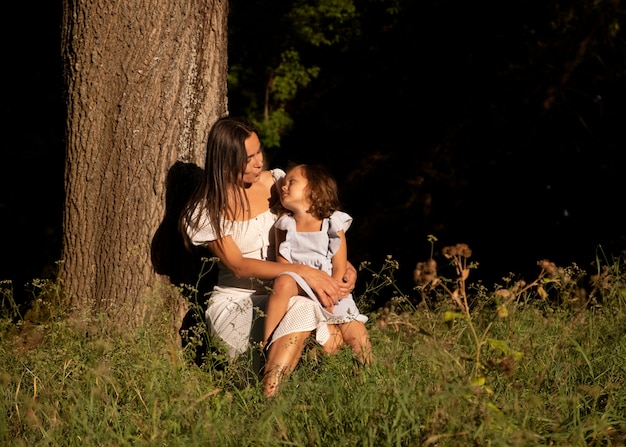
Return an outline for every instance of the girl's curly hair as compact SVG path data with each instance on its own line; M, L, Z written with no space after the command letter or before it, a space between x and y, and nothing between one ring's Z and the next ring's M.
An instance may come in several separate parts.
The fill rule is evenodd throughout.
M319 219L330 217L331 214L341 208L341 204L339 200L337 183L326 167L320 165L294 164L288 167L287 172L297 168L301 170L303 176L308 182L305 192L308 196L311 205L308 211L310 214ZM280 213L281 214L290 212L281 206Z

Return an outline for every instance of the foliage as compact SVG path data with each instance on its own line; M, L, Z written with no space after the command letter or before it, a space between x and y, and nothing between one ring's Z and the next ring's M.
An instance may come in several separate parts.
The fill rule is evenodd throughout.
M365 368L356 362L349 348L330 358L313 345L308 346L302 362L275 399L264 399L262 389L245 358L233 364L220 364L214 356L199 367L172 327L168 308L155 296L150 304L162 309L162 318L131 332L119 333L100 319L69 319L52 304L60 285L46 282L38 284L41 311L21 316L11 304L11 285L3 282L0 354L3 411L0 415L0 443L7 446L140 445L341 445L412 446L506 445L617 446L626 442L626 355L626 272L623 259L597 259L597 269L589 276L576 266L561 268L545 260L536 281L528 283L506 279L492 290L470 280L467 259L472 253L464 243L444 248L442 266L426 276L417 275L416 295L399 291L393 276L399 265L389 256L377 270L369 262L361 266L362 291L355 296L359 305L371 315L368 325L374 348L375 363ZM450 279L440 276L446 260L457 274ZM384 296L389 297L383 307L371 307Z
M232 16L232 64L249 70L229 91L230 108L237 114L255 113L261 122L268 69L279 65L282 50L293 47L304 67L319 66L319 74L307 85L301 85L295 98L283 104L292 124L272 135L272 145L279 134L281 147L270 151L269 162L299 157L331 166L340 181L343 202L356 220L350 236L351 258L357 261L379 259L391 251L404 266L412 263L427 233L437 233L446 245L463 239L476 246L475 258L493 263L475 274L501 278L503 239L507 229L524 251L508 249L513 271L526 274L534 269L537 253L561 263L586 260L600 243L616 255L623 248L626 235L614 202L620 199L621 175L615 161L625 143L622 129L626 79L626 11L613 1L523 1L475 3L444 0L354 0L354 18L342 22L344 41L317 48L289 25L295 16L267 1L236 9ZM398 272L397 278L410 284L410 270ZM265 34L253 32L263 25Z
M310 48L338 45L355 32L356 9L353 0L318 0L314 2L302 1L292 2L283 6L263 1L241 4L232 1L229 32L230 39L229 52L230 65L229 84L231 108L238 115L243 115L258 126L263 136L263 143L268 148L280 147L281 139L292 127L292 118L287 108L296 98L298 91L308 85L319 73L320 69L315 57L311 57ZM264 36L257 41L249 37L258 34ZM303 54L307 61L303 63ZM275 44L268 46L268 41Z

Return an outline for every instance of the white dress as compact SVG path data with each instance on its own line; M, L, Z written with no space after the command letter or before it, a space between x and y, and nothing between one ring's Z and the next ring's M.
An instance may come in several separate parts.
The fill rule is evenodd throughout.
M262 317L254 309L265 311L268 297L268 288L272 283L252 278L236 278L222 263L218 262L218 279L208 301L205 317L212 333L219 335L226 347L230 358L234 358L245 351L251 342L260 342L263 338L263 324ZM273 241L273 227L277 217L270 209L247 221L222 221L223 234L230 235L244 257L263 260L275 260L275 252ZM323 345L330 339L326 318L320 306L307 297L295 296L290 299L287 312L274 333L270 344L282 336L295 332L314 331L317 342ZM204 245L216 239L216 232L206 217L195 232L188 228L190 239L195 245ZM286 173L280 169L271 170L275 182L281 182Z
M279 254L291 263L302 264L322 270L332 276L332 258L340 247L341 240L338 234L339 230L347 231L352 222L352 217L341 211L336 211L328 218L323 219L321 230L313 232L297 232L295 219L289 215L285 215L279 218L276 223L277 228L286 231L285 240L279 245ZM339 324L357 320L364 323L368 321L368 317L360 313L352 295L343 298L333 308L332 314L326 311L304 279L296 273L286 271L286 274L294 278L307 295L318 304L327 318L329 324Z

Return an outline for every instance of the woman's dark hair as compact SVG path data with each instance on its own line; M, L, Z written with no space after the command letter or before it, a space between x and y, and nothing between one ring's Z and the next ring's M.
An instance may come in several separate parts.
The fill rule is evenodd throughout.
M214 229L218 238L223 237L222 218L226 216L235 216L239 212L250 208L247 198L241 189L243 175L246 168L248 159L244 141L253 133L258 132L252 125L244 121L229 117L222 117L217 120L210 129L207 141L204 174L201 182L182 211L179 223L179 229L183 235L185 241L185 245L189 248L191 244L188 237L187 228L196 229L200 226L200 221L207 218Z

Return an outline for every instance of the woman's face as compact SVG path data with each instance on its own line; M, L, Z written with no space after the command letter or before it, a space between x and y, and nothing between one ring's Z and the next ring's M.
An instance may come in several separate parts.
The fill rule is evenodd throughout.
M243 177L244 184L251 184L259 181L263 167L263 155L260 141L256 133L251 133L249 137L245 141L245 146L247 154L247 163Z

